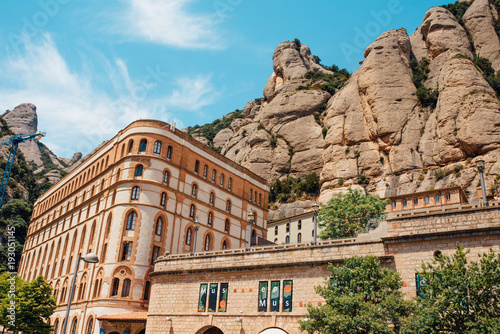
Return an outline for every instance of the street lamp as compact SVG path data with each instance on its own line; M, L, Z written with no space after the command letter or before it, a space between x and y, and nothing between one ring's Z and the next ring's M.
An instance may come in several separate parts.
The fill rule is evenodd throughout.
M67 324L69 320L72 298L73 298L76 279L80 260L83 260L84 262L91 263L98 263L98 256L94 253L90 253L82 257L79 253L77 258L76 263L74 274L71 287L69 298L67 310L63 327L61 334L65 334L66 332Z
M488 205L486 196L486 192L484 178L484 174L483 174L485 167L485 161L480 158L479 157L476 161L476 165L480 175L480 179L482 194L483 202L483 206L487 206Z
M319 209L319 205L315 201L312 207L313 209L313 217L314 229L314 233L313 244L316 245L317 243L317 217Z
M249 233L248 250L252 249L251 248L252 229L252 226L254 222L255 216L256 215L252 212L251 212L248 214L249 228L250 226Z
M198 232L200 225L200 221L199 223L198 218L197 216L196 220L193 225L194 225L194 236L193 251L192 255L194 255L196 251L197 231Z

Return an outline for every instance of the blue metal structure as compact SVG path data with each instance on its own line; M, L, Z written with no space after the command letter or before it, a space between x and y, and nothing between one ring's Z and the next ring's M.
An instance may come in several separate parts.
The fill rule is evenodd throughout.
M7 185L9 180L10 174L14 161L15 156L17 152L18 146L19 143L34 139L39 141L46 134L42 132L38 132L34 134L23 134L21 133L16 135L16 136L3 139L0 140L0 145L11 145L9 156L5 169L0 187L0 208L3 203L3 199Z

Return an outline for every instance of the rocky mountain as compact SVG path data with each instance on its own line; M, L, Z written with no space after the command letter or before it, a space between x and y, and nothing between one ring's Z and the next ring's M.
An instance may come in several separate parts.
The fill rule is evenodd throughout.
M319 64L319 58L311 55L309 48L298 41L281 43L273 53L273 71L264 88L264 98L249 102L243 110L242 118L234 119L229 127L221 130L208 142L215 147L220 147L223 154L267 179L269 183L288 176L303 177L313 172L320 174L321 186L320 202L324 203L335 193L349 186L356 186L383 197L460 185L472 201L477 199L478 174L474 160L479 156L486 161L486 180L488 191L493 191L500 180L500 100L500 79L496 72L500 69L499 3L486 0L471 0L441 7L433 7L427 11L419 28L410 36L404 28L385 32L366 48L362 65L349 77L341 74L335 66L325 67Z
M40 142L32 140L24 142L19 144L18 150L23 153L25 159L34 171L41 183L47 181L53 184L59 180L66 172L66 170L76 163L81 159L81 153L76 153L71 160L66 158L59 158L54 154L45 145ZM36 110L36 106L30 103L25 103L16 107L12 110L8 110L0 117L5 121L8 128L12 135L21 133L28 134L36 133L38 130L38 118ZM10 147L5 146L0 148L0 155L7 159Z

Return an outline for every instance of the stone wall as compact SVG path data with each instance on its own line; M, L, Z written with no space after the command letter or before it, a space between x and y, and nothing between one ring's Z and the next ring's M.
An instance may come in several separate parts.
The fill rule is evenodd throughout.
M310 243L253 248L249 251L243 249L217 252L199 253L194 256L184 255L171 255L160 258L152 275L153 283L146 333L203 333L215 327L226 333L259 333L270 328L282 329L287 333L300 333L298 321L306 318L308 305L318 306L325 301L315 292L315 287L323 284L328 274L327 264L341 265L344 258L356 255L361 256L371 254L380 258L382 266L398 271L404 283L402 290L408 299L416 295L415 272L421 268L422 262L432 262L436 250L446 254L453 254L458 242L470 250L469 259L476 260L479 253L487 252L489 248L500 245L500 207L494 204L485 208L475 205L454 205L431 209L424 209L407 212L390 213L379 229L355 238L319 242L316 246ZM259 282L279 281L282 290L284 280L293 280L292 312L283 312L282 304L278 312L259 312ZM201 284L228 283L227 312L198 312L198 304Z

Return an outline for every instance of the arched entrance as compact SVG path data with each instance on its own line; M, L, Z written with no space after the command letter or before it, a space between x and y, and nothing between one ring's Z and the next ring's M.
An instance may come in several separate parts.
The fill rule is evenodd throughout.
M259 333L260 334L287 334L287 332L279 328L268 328Z
M198 333L205 334L223 334L223 333L219 328L215 327L211 327L205 330L201 329L203 330L198 331Z

